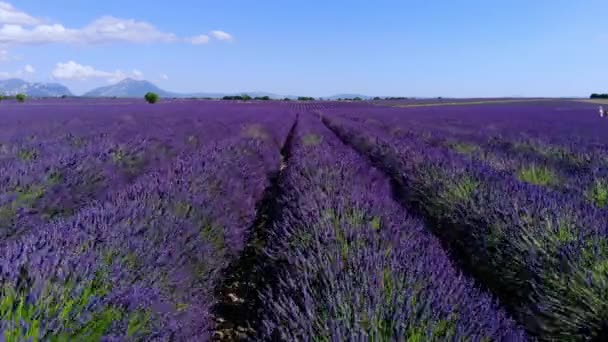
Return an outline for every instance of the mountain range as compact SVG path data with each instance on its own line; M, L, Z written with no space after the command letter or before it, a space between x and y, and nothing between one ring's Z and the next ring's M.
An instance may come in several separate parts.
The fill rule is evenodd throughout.
M127 78L113 85L96 88L82 95L84 97L142 97L148 92L152 92L157 93L160 97L171 98L187 98L191 97L204 98L221 98L225 96L230 96L246 94L252 97L260 97L267 96L273 99L281 99L285 97L294 98L298 96L284 96L272 93L255 91L248 92L228 93L206 93L202 92L196 93L179 93L167 91L160 88L149 81Z
M153 92L157 94L161 97L178 97L176 94L166 91L147 81L141 80L136 80L129 78L127 78L115 84L107 86L96 88L82 95L84 97L143 97L148 92Z
M59 97L64 95L68 96L72 96L72 94L68 88L58 83L31 83L20 79L12 78L13 79L0 80L0 94L4 95L13 96L20 93L25 94L31 97Z
M206 98L221 98L225 96L230 96L246 94L252 97L260 97L267 96L272 99L281 99L286 97L291 99L295 99L299 96L289 95L280 95L272 93L255 91L249 92L227 93L177 93L164 90L149 81L127 78L117 83L112 85L96 88L82 95L82 97L112 97L127 98L142 97L148 92L152 92L157 93L160 97L171 98L187 98L191 97ZM58 83L32 83L19 79L9 79L5 80L0 80L0 94L7 95L15 95L19 93L25 94L31 97L49 97L74 96L68 88ZM326 97L326 99L350 98L359 97L365 99L371 98L370 96L355 94L342 94Z

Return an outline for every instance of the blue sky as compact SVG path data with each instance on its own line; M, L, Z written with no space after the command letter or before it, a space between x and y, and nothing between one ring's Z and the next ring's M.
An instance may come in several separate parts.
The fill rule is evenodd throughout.
M403 96L586 96L592 92L608 92L608 73L605 67L608 55L608 1L517 0L473 1L234 1L175 0L171 1L93 0L19 0L0 3L0 78L18 77L34 81L56 81L67 85L76 95L97 86L106 85L125 77L145 78L168 90L183 92L206 91L210 92L267 91L282 94L326 96L338 93Z

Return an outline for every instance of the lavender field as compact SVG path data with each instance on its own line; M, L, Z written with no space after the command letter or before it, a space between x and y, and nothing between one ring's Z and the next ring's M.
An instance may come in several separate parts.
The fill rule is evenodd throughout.
M446 103L383 101L344 102L165 100L153 105L138 99L33 99L23 103L2 101L0 112L0 341L196 341L219 340L309 341L603 341L608 334L608 121L597 116L597 105L570 100L484 101L477 99Z

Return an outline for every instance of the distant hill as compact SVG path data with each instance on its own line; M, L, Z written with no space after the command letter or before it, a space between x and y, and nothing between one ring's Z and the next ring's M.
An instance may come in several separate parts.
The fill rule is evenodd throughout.
M282 95L268 92L256 91L248 91L228 93L213 93L209 92L181 93L173 92L162 89L149 81L127 78L113 85L96 88L82 95L84 97L107 97L138 98L142 97L148 92L152 92L156 93L162 98L187 98L191 97L204 98L221 98L225 96L231 96L247 94L252 97L262 97L267 96L272 99L282 99L284 98L297 99L299 96L291 95ZM329 97L322 97L325 99L352 98L359 97L363 99L371 99L371 96L356 94L339 94Z
M225 96L230 96L241 95L246 94L252 97L262 97L267 96L272 99L281 99L285 97L283 96L272 93L255 91L247 92L246 90L245 92L231 93L203 93L181 94L176 94L176 97L184 97L217 98L221 98Z
M252 97L256 97L269 96L270 98L277 99L284 98L281 96L273 93L252 91L253 92L223 93L206 93L202 92L196 93L179 93L167 91L160 88L149 81L127 78L113 85L96 88L82 95L84 97L121 97L125 98L134 97L142 97L148 92L153 92L162 97L169 98L173 97L180 98L195 97L204 98L221 98L225 96L229 96L246 94Z
M59 97L64 95L71 96L72 94L68 88L58 83L32 83L19 79L14 78L12 79L0 80L0 94L4 95L13 96L20 93L25 94L30 97Z
M127 78L113 85L96 88L82 95L84 97L143 97L148 92L153 92L162 97L177 97L176 94L163 90L150 82L143 80L136 80L129 78Z
M374 98L371 96L370 96L359 94L337 94L326 98L332 100L336 100L340 98L343 99L347 98L350 99L358 97L365 100Z

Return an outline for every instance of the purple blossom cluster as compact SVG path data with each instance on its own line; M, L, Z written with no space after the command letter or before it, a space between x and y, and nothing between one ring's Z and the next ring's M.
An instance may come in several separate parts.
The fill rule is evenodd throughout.
M587 104L573 103L559 103L547 113L547 103L540 102L533 105L513 107L514 105L467 107L468 112L449 113L428 109L424 117L421 111L409 112L406 120L394 110L370 111L369 115L352 118L371 125L381 127L395 136L406 134L415 135L432 145L447 147L463 155L480 161L502 171L507 171L524 181L531 182L561 192L573 193L600 207L608 206L608 147L589 136L586 132L592 132L603 124L600 118L593 114L593 107ZM517 114L523 112L528 126L523 126L523 118L504 115L505 108ZM580 135L573 131L566 135L563 131L573 128L586 133ZM541 175L544 179L530 179L529 173ZM542 124L543 130L533 129ZM487 116L493 121L488 122ZM546 119L551 115L552 120Z
M426 218L430 228L444 241L465 269L500 298L501 302L531 334L544 340L585 340L589 338L600 338L606 334L608 275L605 261L608 257L607 239L608 219L606 213L572 194L549 190L520 180L510 172L498 169L478 158L467 158L447 147L434 145L418 134L399 134L375 127L368 120L374 118L372 109L351 115L355 120L345 119L346 115L324 113L328 125L350 144L369 157L394 178L403 202ZM416 119L409 117L403 111L393 117L394 122L400 122L401 126L416 125Z
M428 231L420 220L407 212L392 200L389 180L344 144L311 113L299 117L291 157L280 185L284 194L280 200L282 214L271 230L266 252L275 266L277 274L276 284L268 287L262 295L264 324L261 340L322 340L343 341L354 340L471 341L494 340L525 341L526 336L490 296L477 289L472 282L457 270L437 239Z
M137 113L126 116L109 111L101 120L94 116L58 117L66 123L63 131L57 126L55 131L36 129L37 125L53 118L47 113L30 112L18 121L15 117L2 117L10 127L21 127L32 121L34 128L27 134L14 136L4 132L6 140L4 158L0 164L0 242L60 217L68 217L93 200L102 201L113 191L127 186L146 173L167 167L172 159L179 155L190 154L209 143L233 136L247 136L247 129L256 128L271 139L286 136L286 132L278 116L266 115L259 120L251 116L251 109L238 114L222 117L187 115L180 113L181 117L168 117L164 112L162 117L153 113ZM273 135L262 132L265 124ZM273 140L279 149L283 142Z
M280 144L284 141L295 116L282 108L260 116L258 109L242 108L243 116L224 118L209 122L210 127L226 126L227 130L201 130L196 137L202 142L189 149L186 135L183 146L175 146L176 154L153 169L148 170L129 183L119 183L101 199L90 200L71 215L54 220L4 242L0 254L0 331L6 340L106 340L111 341L134 340L208 340L214 327L211 309L217 301L215 290L222 282L224 270L243 249L250 233L249 229L256 216L256 207L269 183L268 175L277 172L280 166ZM198 121L197 116L175 121L168 119L165 124L177 123L185 125L191 120ZM165 129L183 132L187 128L171 126ZM179 135L164 137L159 133L159 139L167 138L180 139ZM141 144L144 149L149 146L149 138ZM148 130L143 134L152 134L155 130Z

